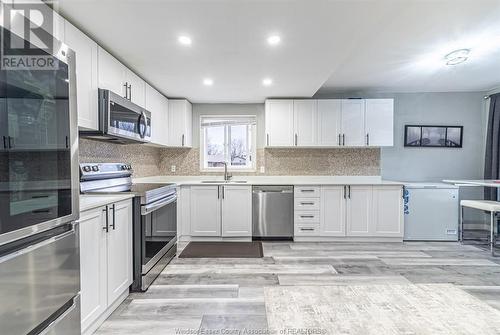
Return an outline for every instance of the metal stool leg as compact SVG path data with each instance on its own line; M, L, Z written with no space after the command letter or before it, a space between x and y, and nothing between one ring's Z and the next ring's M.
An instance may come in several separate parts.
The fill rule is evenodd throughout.
M460 232L459 239L463 244L463 239L464 215L464 207L462 206L460 206Z
M496 213L495 212L491 212L490 215L490 249L492 256L495 256L494 249L494 226L496 215Z

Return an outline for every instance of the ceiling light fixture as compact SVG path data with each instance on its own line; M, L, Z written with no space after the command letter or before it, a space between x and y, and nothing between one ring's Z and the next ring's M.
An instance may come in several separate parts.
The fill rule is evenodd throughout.
M184 45L191 45L192 43L192 41L190 37L186 36L179 36L178 38L178 42Z
M263 79L262 83L264 86L268 86L272 85L273 82L272 79L268 78L264 78L266 79Z
M267 39L268 44L273 46L279 44L281 40L280 36L276 35L271 35L273 36L269 36Z
M213 79L209 78L205 78L203 81L203 84L207 86L212 86L214 82L213 83Z
M456 65L465 62L468 58L470 51L470 49L458 49L446 55L444 58L446 62L446 65Z

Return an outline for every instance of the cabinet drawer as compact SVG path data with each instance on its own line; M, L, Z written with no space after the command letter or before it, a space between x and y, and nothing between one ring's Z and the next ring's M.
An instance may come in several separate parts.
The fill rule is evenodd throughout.
M294 220L296 224L299 223L319 223L320 221L320 212L318 211L297 211L296 213L295 211L295 216Z
M318 186L298 186L294 187L294 193L295 197L319 197L320 195L320 187Z
M311 210L319 210L320 208L320 199L318 198L295 198L294 202L294 206L296 211Z
M310 224L305 223L295 224L295 230L294 235L297 236L319 236L320 234L320 227L319 223L308 223Z

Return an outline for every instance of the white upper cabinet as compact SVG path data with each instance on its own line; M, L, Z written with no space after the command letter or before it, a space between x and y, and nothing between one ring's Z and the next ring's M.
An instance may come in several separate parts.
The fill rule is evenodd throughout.
M317 123L317 117L318 113L317 108L317 100L293 100L294 137L294 146L313 146L317 145L318 138Z
M126 80L127 68L120 62L103 48L99 47L98 50L98 78L99 88L107 89L126 98L128 95L128 91L126 88Z
M272 99L266 101L265 107L266 147L334 147L338 146L357 147L377 146L393 146L393 99L302 99L288 100Z
M266 146L273 147L289 147L294 146L294 115L293 100L267 100L265 107Z
M152 130L151 143L154 144L166 146L168 145L168 99L150 85L146 83L145 106L146 109L151 112L152 124Z
M97 62L98 54L98 48L97 44L82 32L67 21L65 23L65 42L76 54L76 66L77 94L78 126L82 128L89 129L98 130L98 66Z
M365 146L365 100L361 99L343 99L341 102L341 108L342 114L341 118L342 138L342 144L346 146Z
M184 99L177 100L169 99L168 102L168 145L175 147L192 147L192 106L190 102Z
M318 146L337 146L341 145L340 139L341 133L341 100L335 99L317 100L318 138Z
M252 237L252 189L248 186L226 186L222 186L222 236L227 237L231 236L236 237Z
M142 107L145 107L145 89L146 85L145 81L133 72L127 68L126 75L126 83L128 86L128 99L134 103Z
M394 109L394 103L393 99L366 99L366 112L365 116L366 124L365 128L366 132L366 141L369 146L393 146L393 139L394 135L393 122L394 117L393 113Z

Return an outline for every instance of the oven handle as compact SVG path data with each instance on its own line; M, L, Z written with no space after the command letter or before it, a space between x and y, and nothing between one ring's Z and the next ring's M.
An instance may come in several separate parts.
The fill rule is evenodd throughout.
M141 215L147 215L154 211L159 209L160 208L170 204L176 201L177 199L177 195L175 194L171 196L166 198L165 200L157 201L151 204L147 205L141 206Z

